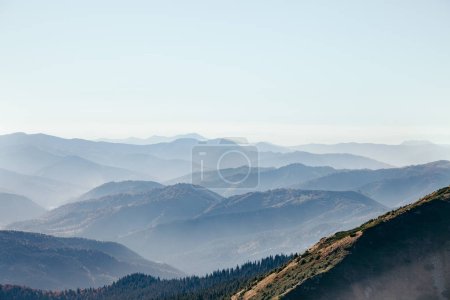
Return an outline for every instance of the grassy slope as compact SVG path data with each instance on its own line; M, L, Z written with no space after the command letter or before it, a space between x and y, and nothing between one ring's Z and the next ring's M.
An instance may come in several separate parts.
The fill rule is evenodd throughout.
M346 278L346 282L339 278L343 271L356 272L355 268L371 267L370 263L364 266L358 266L359 261L352 261L350 253L358 253L355 249L359 246L358 250L366 249L365 253L372 256L377 255L370 252L370 243L374 242L386 246L381 240L373 239L384 237L376 232L382 230L390 232L395 231L395 227L389 228L399 219L407 217L409 223L414 222L414 215L420 215L419 209L434 209L429 212L439 211L445 214L450 206L450 188L444 188L422 199L415 203L390 212L349 231L337 233L333 236L323 239L303 254L295 258L285 267L271 274L251 287L236 294L232 299L266 299L273 298L312 299L322 297L324 292L316 290L323 290L324 284L327 288L335 290L339 288L336 282L350 284L354 282L356 278ZM406 250L406 246L394 240L390 245L392 249L385 248L379 249L386 252L383 254L395 255L395 247ZM410 232L395 232L397 238L401 234L414 235ZM419 244L420 236L416 236L413 245ZM428 224L433 224L434 219L425 220ZM443 201L445 202L445 206L439 207ZM379 257L371 257L380 261ZM427 215L433 217L433 212ZM419 232L418 228L414 227L415 231ZM420 226L425 221L421 220ZM359 258L364 261L364 256ZM360 275L365 273L360 271ZM354 264L349 266L350 262ZM368 238L364 239L367 234Z

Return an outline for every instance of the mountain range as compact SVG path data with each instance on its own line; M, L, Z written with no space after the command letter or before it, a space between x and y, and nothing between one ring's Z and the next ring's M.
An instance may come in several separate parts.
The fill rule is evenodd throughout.
M378 170L348 170L328 175L306 182L295 185L296 188L339 191L344 191L351 190L358 191L368 196L389 207L396 207L410 203L416 199L424 196L433 191L448 185L450 181L450 161L437 161L437 162L400 168L394 168Z
M405 141L399 144L358 143L354 142L333 144L306 144L295 146L282 146L266 142L260 142L252 144L257 147L260 152L287 153L297 151L303 151L318 154L329 154L344 153L371 158L381 162L384 162L392 166L401 167L411 165L423 164L440 160L450 160L450 145L437 144L427 141ZM196 133L189 133L170 137L158 136L153 136L147 139L131 138L133 137L120 140L108 139L101 139L100 141L142 145L147 144L151 144L172 142L178 139L193 139L203 141L208 139Z
M140 173L120 168L101 165L77 156L67 156L62 158L55 163L41 169L35 174L38 176L51 179L58 180L65 182L69 182L78 186L87 187L96 186L106 182L130 179L151 179L151 177Z
M312 167L297 163L277 168L251 168L243 167L224 169L219 172L215 171L205 171L202 175L202 182L203 186L207 187L222 195L227 196L245 193L255 191L266 191L271 189L286 188L310 181L321 177L339 172L340 171L329 167ZM170 180L167 184L182 183L190 183L193 178L201 176L197 173ZM248 187L249 182L254 183L254 186ZM228 182L238 182L240 183L231 185ZM240 182L241 181L238 180L242 178L247 178Z
M193 149L199 145L208 145L210 157L215 164L224 152L219 146L225 139L204 140L197 136L190 135L165 142L145 145L140 145L94 141L79 139L66 139L43 134L34 134L16 133L0 136L0 167L1 171L0 190L11 193L24 195L44 207L52 208L76 199L83 193L101 184L112 181L137 180L148 180L164 182L190 174L198 162L192 162ZM391 167L387 164L367 157L349 154L315 154L304 152L271 152L267 151L282 151L282 147L265 143L260 143L256 145L265 150L259 152L259 166L265 168L282 167L289 164L299 163L311 166L326 166L349 169L375 169ZM234 168L243 165L237 161L231 161L222 168ZM225 140L239 151L243 146L229 140ZM27 193L29 185L35 190Z
M201 214L211 206L221 201L222 197L206 189L186 184L180 184L168 187L157 188L150 182L149 189L141 193L130 192L126 193L116 193L117 190L122 190L131 186L130 182L115 183L115 189L108 189L112 194L106 194L102 197L79 201L67 204L50 211L37 220L21 222L10 225L9 228L45 233L60 236L79 236L104 240L118 240L120 237L142 229L173 221L193 218ZM107 184L93 190L84 195L94 195L112 184ZM139 184L134 184L140 188Z
M163 185L159 183L151 181L133 181L129 181L115 182L111 182L105 183L89 191L82 195L78 199L79 201L92 199L96 199L101 198L107 196L111 196L121 194L139 194L143 193L148 192L154 189L163 187Z
M187 134L183 134L172 136L166 136L154 135L147 138L143 138L131 137L123 139L107 139L105 138L97 140L103 142L116 143L130 144L139 145L145 145L161 143L165 143L172 142L179 139L193 139L201 141L207 140L207 138L196 133L189 133Z
M312 167L299 164L293 164L278 168L255 168L250 170L245 167L221 170L220 174L216 171L203 172L203 185L224 196L242 194L253 191L265 191L280 188L288 188L312 190L345 191L355 191L360 192L388 207L396 207L407 204L433 191L448 185L450 181L450 161L437 161L431 163L400 168L393 168L374 170L358 170L336 169L329 167ZM192 174L173 180L168 183L188 182L198 174ZM247 179L238 184L230 185L223 179L237 182L239 178L244 178L246 175ZM249 188L247 182L256 183L255 187Z
M285 256L269 257L257 262L215 272L203 277L190 277L177 280L162 280L140 274L129 275L111 285L96 289L53 291L41 291L15 285L0 284L0 297L7 299L51 300L96 299L228 299L236 300L281 299L345 300L414 299L449 299L450 275L448 270L450 235L450 186L433 193L414 203L389 212L347 231L341 231L324 238L301 254L297 254L290 258ZM0 237L14 235L13 242L7 244L15 247L16 241L22 235L33 241L37 238L54 240L52 237L18 232L0 232ZM236 198L230 205L238 212L247 211L248 207ZM254 205L269 206L274 203L271 198L260 201L249 201ZM82 244L93 242L81 239L58 239ZM218 214L222 213L223 205L219 205ZM51 249L39 249L47 253L51 252Z
M292 147L293 150L305 151L318 154L335 153L346 153L368 157L399 167L411 165L424 164L434 161L443 160L450 160L450 145L442 145L436 144L426 141L407 141L397 145L394 145L367 143L350 143L328 144L310 144Z
M0 168L0 191L3 192L13 194L19 194L25 196L45 208L50 208L55 207L67 200L72 199L83 193L85 189L81 187L57 180L48 178L30 175L25 175Z
M444 188L415 203L393 211L349 231L337 233L333 236L324 239L294 259L283 268L278 269L248 288L241 291L233 296L232 300L245 299L310 299L319 300L332 299L341 300L352 299L356 300L371 299L448 299L450 295L450 275L448 266L450 238L450 188Z
M15 223L8 226L9 229L38 232L60 236L76 236L120 242L150 259L167 262L189 273L203 274L217 268L227 267L279 253L288 253L311 244L323 235L351 227L386 211L385 207L375 201L356 192L336 192L281 189L265 192L256 192L225 198L204 188L187 184L178 184L171 186L151 189L145 193L113 194L98 198L71 203L52 210L36 220Z
M152 276L131 276L132 281L153 282L161 288L158 276L169 278L190 274L201 275L279 254L302 251L319 241L317 245L259 283L247 280L245 286L234 284L244 290L234 297L262 299L273 295L287 298L324 299L332 297L327 292L310 292L329 288L339 299L387 298L390 294L400 297L401 293L388 281L404 271L426 279L419 284L436 287L423 293L404 292L411 298L447 297L446 272L433 273L447 258L436 244L444 240L446 223L439 223L447 209L448 190L442 190L414 204L409 203L450 184L450 161L442 160L428 162L427 157L437 158L446 157L447 146L421 142L410 142L399 145L354 144L322 145L289 148L262 142L245 145L236 140L220 139L207 140L197 136L176 137L157 143L127 144L123 143L60 138L41 134L30 135L19 133L0 136L0 226L10 231L0 231L1 266L0 283L26 285L35 288L53 289L102 286L134 272L143 272ZM238 151L248 149L257 161L256 168L248 169L238 160L225 161L220 170L208 169L202 173L191 173L198 162L192 159L197 146L205 151L207 160L217 167L225 146ZM414 235L390 225L404 218L412 218L408 223ZM364 276L362 269L371 267L364 259L365 254L381 265ZM429 226L420 223L432 218L429 211L441 209L429 223L437 227L439 235L433 235ZM369 249L370 245L389 256L393 260L383 259ZM419 272L422 261L413 261L417 256L426 262L425 273ZM396 262L403 259L414 263L397 268ZM192 178L202 177L202 186L192 184ZM406 286L410 277L401 273L403 280L399 285ZM428 163L401 166L410 161L424 161ZM242 184L228 184L240 178L247 178ZM402 235L407 236L406 243L396 244ZM377 218L391 208L400 208L389 214ZM378 291L383 284L387 286L385 295ZM423 239L416 252L409 244L417 245ZM391 242L392 246L383 246L383 239ZM354 230L344 231L373 219ZM394 246L405 256L395 255ZM351 286L351 291L341 290L344 285ZM247 187L247 181L256 183L255 187ZM337 233L330 239L319 239ZM152 261L161 261L177 268Z
M280 167L295 163L301 163L310 166L327 166L340 169L379 169L392 167L391 165L369 158L357 155L342 153L337 153L317 154L301 151L296 151L285 153L267 152L263 152L259 153L259 167Z

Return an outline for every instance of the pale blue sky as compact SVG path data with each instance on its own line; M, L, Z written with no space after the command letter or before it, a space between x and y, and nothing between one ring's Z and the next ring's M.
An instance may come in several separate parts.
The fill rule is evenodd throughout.
M50 1L0 1L0 133L15 131L42 132L64 136L92 138L103 137L148 136L154 134L172 134L195 131L208 136L246 136L253 140L267 140L284 144L297 144L309 142L367 141L395 143L405 139L426 139L450 144L450 0L296 1Z

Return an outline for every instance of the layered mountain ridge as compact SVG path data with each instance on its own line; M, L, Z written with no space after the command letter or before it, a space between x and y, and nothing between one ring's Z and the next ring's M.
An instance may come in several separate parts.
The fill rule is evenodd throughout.
M58 289L98 287L108 284L128 274L137 272L149 274L156 277L171 278L184 276L182 272L168 265L146 260L129 249L119 244L110 242L101 242L78 238L59 238L47 235L14 231L0 231L0 263L1 267L0 278L0 283L7 284L23 285L41 289Z
M386 211L386 207L367 197L356 192L307 191L288 189L280 189L263 192L255 192L226 198L199 186L184 184L154 188L150 183L151 189L143 193L119 193L111 195L67 204L49 212L38 219L9 225L9 229L38 232L60 236L79 236L102 240L110 240L122 243L149 259L167 262L189 273L202 274L218 268L224 268L280 253L290 253L315 242L322 236L336 231L350 228ZM122 185L125 189L131 183L125 182L112 185Z

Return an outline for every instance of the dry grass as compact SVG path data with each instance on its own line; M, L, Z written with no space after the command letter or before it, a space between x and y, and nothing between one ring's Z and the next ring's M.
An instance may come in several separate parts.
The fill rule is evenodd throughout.
M408 205L387 213L352 230L337 233L330 237L324 238L315 245L309 249L302 255L294 259L287 265L283 269L275 271L246 290L241 291L232 297L233 300L241 300L278 299L307 280L322 273L327 272L341 262L348 254L348 249L363 235L366 230L383 222L386 222L423 204L436 199L450 199L450 188L444 188L423 198L415 203Z

